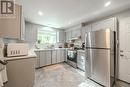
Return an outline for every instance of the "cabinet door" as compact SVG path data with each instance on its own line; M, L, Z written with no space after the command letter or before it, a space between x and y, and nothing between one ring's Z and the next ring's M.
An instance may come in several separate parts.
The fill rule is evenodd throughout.
M46 51L46 65L50 65L52 62L52 56L50 55L52 55L51 51Z
M92 24L92 31L96 31L101 29L112 28L110 29L114 31L115 29L115 24L116 20L115 22L116 19L114 18L110 18L105 20L97 22L96 22Z
M8 61L8 63L6 67L7 68L8 82L3 86L6 87L32 87L33 83L34 85L35 77L35 68L34 66L35 62L35 58L24 58L26 59L22 58L24 59L16 60ZM4 78L6 79L6 75Z
M52 52L52 64L58 63L57 62L57 52L58 51L54 50Z
M65 33L66 32L62 31L57 32L59 33L58 38L57 37L58 42L63 43L65 42Z
M2 32L0 35L0 37L5 38L21 38L21 6L17 5L15 5L15 17L13 18L1 18L0 21L0 26L2 30L0 32Z
M85 53L83 52L78 52L77 61L77 67L82 70L85 71Z
M60 50L57 50L57 63L61 62L60 57L61 57Z
M81 36L81 29L79 28L75 30L75 37L79 38L77 37Z
M68 42L69 38L69 34L67 30L66 35L66 42Z
M65 49L64 52L64 61L68 62L67 61L67 49Z
M44 51L40 51L40 67L47 65L46 64L46 52Z
M69 31L68 33L69 37L68 35L68 40L71 40L72 38L72 31Z
M85 37L86 33L91 31L92 27L91 29L91 25L87 25L83 27L82 26L81 33L82 33L81 36L83 42L85 42Z
M40 66L40 53L41 52L37 51L35 52L37 56L35 64L35 68L39 68Z
M64 62L65 61L64 54L64 50L62 49L61 48L60 55L61 53L60 58L60 62Z
M81 32L80 33L80 29L76 29L72 30L72 38L78 38L79 37Z

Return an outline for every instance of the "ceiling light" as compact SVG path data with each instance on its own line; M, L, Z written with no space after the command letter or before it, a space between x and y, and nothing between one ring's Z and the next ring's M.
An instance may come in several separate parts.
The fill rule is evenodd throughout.
M41 16L44 14L42 13L44 12L40 11L37 13Z
M111 1L109 1L105 3L104 7L109 7L107 6L111 5Z

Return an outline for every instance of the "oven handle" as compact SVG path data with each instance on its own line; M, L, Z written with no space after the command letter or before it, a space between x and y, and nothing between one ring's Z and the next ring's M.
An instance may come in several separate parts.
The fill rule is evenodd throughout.
M7 65L8 62L5 60L4 61L0 60L0 64L5 65Z

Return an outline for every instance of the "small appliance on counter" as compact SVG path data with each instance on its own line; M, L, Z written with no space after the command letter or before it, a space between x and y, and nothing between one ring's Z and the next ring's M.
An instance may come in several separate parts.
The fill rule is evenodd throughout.
M9 44L5 44L4 49L4 57L11 57L24 56L28 55L29 44L25 43L7 43Z

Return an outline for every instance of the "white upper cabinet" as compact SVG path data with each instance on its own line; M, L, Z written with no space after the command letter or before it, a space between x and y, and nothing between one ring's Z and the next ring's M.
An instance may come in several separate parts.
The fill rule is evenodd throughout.
M71 32L72 33L71 31L67 31L66 34L66 42L69 42L71 40L72 36Z
M24 39L24 30L21 29L24 29L24 25L23 21L24 23L22 12L22 7L18 5L15 5L15 14L13 15L16 15L12 18L1 18L0 21L0 26L1 28L0 33L1 31L0 37L5 38L13 38L22 39L20 38Z
M116 27L118 27L116 25L117 21L115 17L114 17L112 18L111 18L104 20L96 22L93 23L82 27L81 34L82 41L85 42L85 36L86 32L95 31L103 29L109 28L114 31L116 31Z
M102 29L110 28L111 30L116 31L115 29L117 28L115 28L116 26L115 22L116 24L116 18L114 17L112 18L110 18L102 21L96 22L92 24L92 31L96 31Z
M63 30L59 30L58 32L57 30L57 42L62 43L66 42L65 41L65 32Z
M75 38L79 38L81 35L81 29L79 28L77 29L72 30L72 39Z
M70 40L79 38L81 35L81 26L82 28L81 24L73 27L72 27L65 31L66 33L66 42L69 42Z
M83 26L81 30L81 38L84 43L85 41L85 37L86 33L91 31L92 29L91 24L89 25Z

